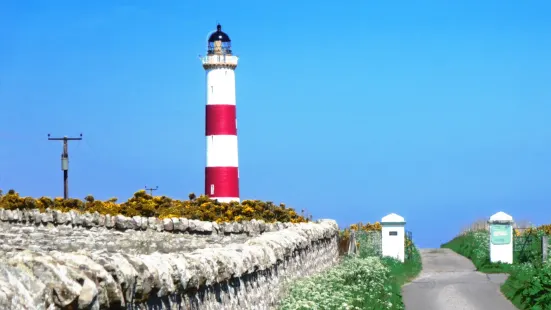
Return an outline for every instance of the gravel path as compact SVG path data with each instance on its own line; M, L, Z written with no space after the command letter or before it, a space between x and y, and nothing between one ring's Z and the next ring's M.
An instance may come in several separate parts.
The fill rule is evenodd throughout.
M506 280L507 274L497 274L489 275L475 271L476 269L470 260L448 249L421 249L423 268L421 274L413 281L403 286L403 299L407 310L513 310L517 309L500 293L500 285Z

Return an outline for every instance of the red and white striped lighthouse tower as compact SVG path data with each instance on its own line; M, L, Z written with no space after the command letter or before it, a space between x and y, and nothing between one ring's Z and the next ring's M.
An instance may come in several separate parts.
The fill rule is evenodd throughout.
M239 193L238 151L236 109L235 70L239 58L232 54L231 41L228 35L221 30L221 26L217 24L217 30L210 35L208 40L207 55L202 58L203 67L206 71L206 84L207 88L206 103L206 158L205 181L205 194L221 202L240 201Z

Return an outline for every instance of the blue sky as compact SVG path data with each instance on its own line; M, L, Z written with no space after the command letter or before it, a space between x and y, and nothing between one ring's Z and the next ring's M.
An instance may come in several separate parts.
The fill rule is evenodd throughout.
M158 194L180 198L203 191L205 156L204 121L205 75L197 55L205 54L206 38L218 20L231 39L240 64L236 71L241 197L275 201L311 212L317 218L335 218L341 226L358 221L375 221L393 211L405 217L419 246L438 246L471 221L503 210L516 218L551 223L551 86L551 21L548 17L551 4L545 1L361 1L334 2L314 1L20 1L1 1L0 7L0 189L14 188L25 196L62 196L61 142L47 141L47 132L55 136L84 134L83 141L70 143L70 196L82 198L89 193L102 200L114 196L124 200L146 185L159 187Z

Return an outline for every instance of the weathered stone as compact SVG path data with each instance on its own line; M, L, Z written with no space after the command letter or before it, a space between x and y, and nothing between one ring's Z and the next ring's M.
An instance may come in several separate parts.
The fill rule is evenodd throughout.
M223 227L223 231L226 233L239 233L239 228L240 224L239 223L231 222L224 222L226 223L222 223Z
M174 227L172 220L168 218L164 218L166 219L163 219L163 224L165 232L166 231L172 231Z
M148 230L155 230L156 228L156 220L158 220L158 218L154 217L148 217L147 220L148 226Z
M143 230L147 230L148 228L148 218L146 217L141 217L141 224L140 229Z
M91 213L92 218L92 222L94 226L98 226L99 224L100 218L100 214L96 211L93 213Z
M20 252L8 260L8 264L14 267L20 266L24 266L30 270L36 271L32 275L37 278L40 282L45 283L49 286L50 291L45 299L50 299L58 307L67 307L77 299L81 289L81 285L71 278L77 272L63 265L58 264L50 257L38 253Z
M80 214L73 210L72 209L69 213L71 220L71 224L74 226L81 226L82 224L82 219Z
M178 218L177 221L174 221L175 218L173 218L174 230L181 231L179 232L184 232L188 229L189 223L188 219L186 218Z
M212 233L213 229L212 222L202 221L197 221L196 226L196 230L203 233Z
M6 217L8 221L13 221L14 219L13 211L11 210L6 210Z
M59 224L63 224L67 223L68 219L67 218L67 213L62 212L58 210L54 210L53 214L54 222L54 223Z
M22 221L27 222L31 222L32 220L32 215L29 209L24 209L22 212Z
M98 306L109 304L114 305L123 303L123 296L121 290L112 276L103 266L93 260L84 253L68 253L52 252L52 254L56 259L73 268L80 269L89 279L93 279L98 283L98 287L96 288L95 284L89 282L83 284L81 293L79 299L79 306L81 305L81 301L89 305L93 302L93 297L98 296ZM87 266L84 268L81 266ZM83 293L85 294L83 299Z
M44 224L53 223L53 213L51 212L46 212L41 214L41 222Z
M173 227L173 231L176 232L181 230L179 230L180 224L180 219L178 218L170 218L171 222L172 220Z
M31 212L33 216L34 220L34 223L37 225L41 224L42 218L40 211L41 210L36 209L32 209Z
M82 226L86 227L90 227L95 226L94 223L93 215L92 214L88 212L84 212L81 216L82 222Z
M226 222L223 222L219 224L219 232L222 234L226 233L230 233L230 232L227 226L228 226Z
M216 222L211 222L213 229L213 233L218 234L220 232L220 228L218 223Z
M134 219L127 217L123 215L119 215L115 216L115 227L118 229L122 230L133 229L137 229L136 224L134 221Z
M266 231L266 223L262 220L258 220L259 230L260 233L262 233Z
M7 219L6 214L4 209L0 209L0 220L2 221L6 221Z
M21 220L22 216L21 215L21 211L17 209L16 210L12 210L13 221L17 221L16 222Z
M132 218L132 229L136 229L135 230L141 229L142 221L142 217L140 216L135 216L133 217Z
M259 223L254 219L250 221L243 221L243 231L250 235L256 235L260 234L260 232Z
M110 228L116 227L115 226L115 217L111 215L107 214L105 217L105 227Z
M115 218L115 228L118 229L122 230L126 229L126 217L123 215L116 215Z
M21 232L25 234L29 234L35 232L36 228L32 226L26 226L28 227L23 227L21 228Z
M98 219L98 226L103 226L101 227L105 226L106 222L106 216L101 214L99 214Z

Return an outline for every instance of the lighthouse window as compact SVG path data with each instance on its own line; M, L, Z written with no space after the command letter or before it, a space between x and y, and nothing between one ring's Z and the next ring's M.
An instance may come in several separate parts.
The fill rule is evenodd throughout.
M213 92L213 86L211 86L211 95Z
M211 184L210 189L210 195L214 195L214 184Z

